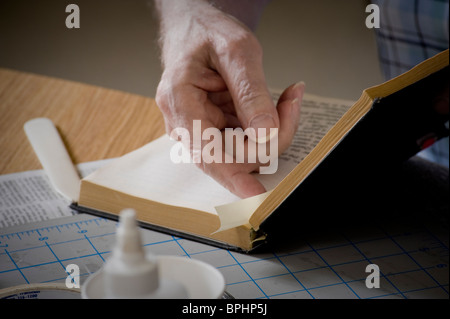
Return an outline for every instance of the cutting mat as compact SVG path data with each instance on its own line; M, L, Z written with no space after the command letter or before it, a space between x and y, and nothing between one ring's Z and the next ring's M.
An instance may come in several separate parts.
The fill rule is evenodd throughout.
M393 225L373 226L351 231L321 234L262 253L249 255L229 251L148 230L142 228L143 244L148 253L181 256L198 259L211 264L221 271L227 282L226 290L236 298L448 298L448 231L435 224L418 227ZM88 215L81 214L47 221L0 229L0 288L30 283L65 282L67 275L65 269L68 264L77 264L80 269L80 282L83 283L90 274L98 270L109 256L113 244L116 222ZM367 264L377 264L381 272L380 288L367 288L365 282L368 275L365 271Z

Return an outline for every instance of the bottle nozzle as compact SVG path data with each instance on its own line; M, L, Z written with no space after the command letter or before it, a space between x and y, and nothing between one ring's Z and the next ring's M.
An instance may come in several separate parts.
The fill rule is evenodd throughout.
M157 260L148 259L142 246L141 237L137 224L135 210L127 209L120 212L119 223L116 234L116 244L113 250L112 255L107 261L104 268L104 290L106 298L157 298L186 297L187 293L183 286L174 282L160 281Z
M145 258L145 254L143 249L140 235L136 220L135 210L127 209L120 212L119 223L116 234L116 245L114 250L114 254L119 258L124 259L129 259L128 262L131 262L136 259L140 259L141 260Z
M130 209L126 209L121 212L119 219L120 221L119 227L123 228L121 229L133 230L135 229L137 225L136 220L136 215L134 210Z

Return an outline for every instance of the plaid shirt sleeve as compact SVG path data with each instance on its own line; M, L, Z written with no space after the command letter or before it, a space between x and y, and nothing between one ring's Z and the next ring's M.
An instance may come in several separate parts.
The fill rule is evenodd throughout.
M380 65L386 80L405 72L424 60L433 56L449 47L449 0L371 0L374 4L378 5L380 10L380 28L376 29L376 34ZM441 140L419 154L428 159L449 166L449 142L448 137Z

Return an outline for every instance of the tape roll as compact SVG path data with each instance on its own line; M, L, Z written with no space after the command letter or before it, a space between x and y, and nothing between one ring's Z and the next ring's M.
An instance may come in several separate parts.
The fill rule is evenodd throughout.
M81 292L79 288L67 288L65 284L59 283L51 283L47 284L28 284L22 285L1 289L0 290L0 299L81 299Z

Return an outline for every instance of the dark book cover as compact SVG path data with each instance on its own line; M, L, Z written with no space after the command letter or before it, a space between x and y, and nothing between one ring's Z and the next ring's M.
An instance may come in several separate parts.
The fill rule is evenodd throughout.
M448 120L448 115L442 115L434 110L433 103L440 94L448 94L449 66L389 96L375 100L370 111L360 120L322 162L260 226L263 232L268 233L268 240L283 241L289 234L296 236L302 233L310 233L326 227L333 228L353 223L357 226L395 213L413 213L423 208L416 205L415 198L409 198L403 189L398 189L403 185L399 171L403 163L433 141L448 135L448 128L444 125Z

